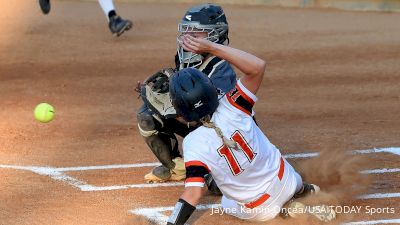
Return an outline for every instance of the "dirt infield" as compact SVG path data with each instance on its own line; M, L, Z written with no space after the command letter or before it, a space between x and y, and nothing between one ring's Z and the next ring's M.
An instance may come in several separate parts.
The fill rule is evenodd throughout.
M102 224L148 224L147 219L130 210L149 208L150 214L159 211L168 215L168 208L174 205L182 190L181 184L166 186L145 186L142 176L153 167L144 163L156 162L137 131L136 112L141 103L134 91L135 83L161 68L173 66L177 23L189 4L118 4L118 11L125 17L134 19L134 29L114 39L108 31L106 19L97 3L72 1L53 1L53 11L47 16L42 15L35 1L1 1L0 30L0 225L42 224L95 225ZM396 213L387 212L371 215L365 212L351 215L340 214L340 221L365 221L387 219L399 219L400 164L398 148L367 151L360 168L347 162L352 156L336 161L328 156L317 160L321 167L300 167L307 164L300 153L325 151L342 153L346 151L400 146L400 32L398 25L400 14L355 12L344 12L332 10L304 10L226 5L225 10L229 20L231 45L258 55L268 61L268 67L255 110L260 126L274 144L285 154L299 153L291 161L312 179L324 179L322 186L333 183L342 192L351 187L357 179L346 176L350 170L380 170L369 175L370 185L364 194L387 194L358 200L343 199L337 204L379 208L392 207ZM191 224L249 224L227 216L210 215L210 210L196 212ZM33 109L39 102L48 102L56 108L56 119L48 124L40 124L34 120ZM207 195L202 204L219 203L217 197ZM296 224L300 221L278 219L271 224ZM327 177L315 176L324 170L336 172Z

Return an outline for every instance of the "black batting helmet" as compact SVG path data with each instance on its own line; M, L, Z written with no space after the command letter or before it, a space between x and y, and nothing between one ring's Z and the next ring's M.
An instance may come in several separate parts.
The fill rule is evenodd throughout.
M204 117L213 113L214 113L218 106L218 93L208 77L200 71L194 68L186 68L179 71L171 77L169 88L172 103L178 115L183 117L187 122L198 121Z

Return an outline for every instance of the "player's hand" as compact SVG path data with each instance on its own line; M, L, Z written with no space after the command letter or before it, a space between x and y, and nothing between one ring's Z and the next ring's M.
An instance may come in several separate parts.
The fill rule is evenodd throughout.
M182 46L184 49L184 50L192 52L198 54L205 53L209 53L213 50L214 46L215 43L212 42L208 40L201 38L197 38L190 35L184 35L182 39Z

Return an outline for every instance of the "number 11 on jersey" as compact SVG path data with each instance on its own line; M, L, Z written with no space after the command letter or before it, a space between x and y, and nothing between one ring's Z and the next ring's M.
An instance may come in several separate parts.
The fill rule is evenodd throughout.
M223 145L218 149L218 153L219 153L221 157L224 157L228 164L234 176L236 176L243 172L243 170L237 160L234 154L233 155L233 151L237 151L229 148L225 145ZM240 147L250 163L252 162L256 155L256 154L244 138L239 131L235 131L231 137L232 140Z

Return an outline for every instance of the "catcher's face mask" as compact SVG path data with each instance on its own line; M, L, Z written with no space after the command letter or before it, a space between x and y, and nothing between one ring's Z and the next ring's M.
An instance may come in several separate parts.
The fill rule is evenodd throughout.
M205 55L198 54L190 52L184 50L181 44L183 35L189 34L196 37L202 37L212 42L216 43L220 42L220 32L225 29L221 29L221 25L202 25L197 22L186 22L178 24L178 30L179 34L177 38L177 51L180 63L180 69L190 67L197 67L202 64L205 57Z

